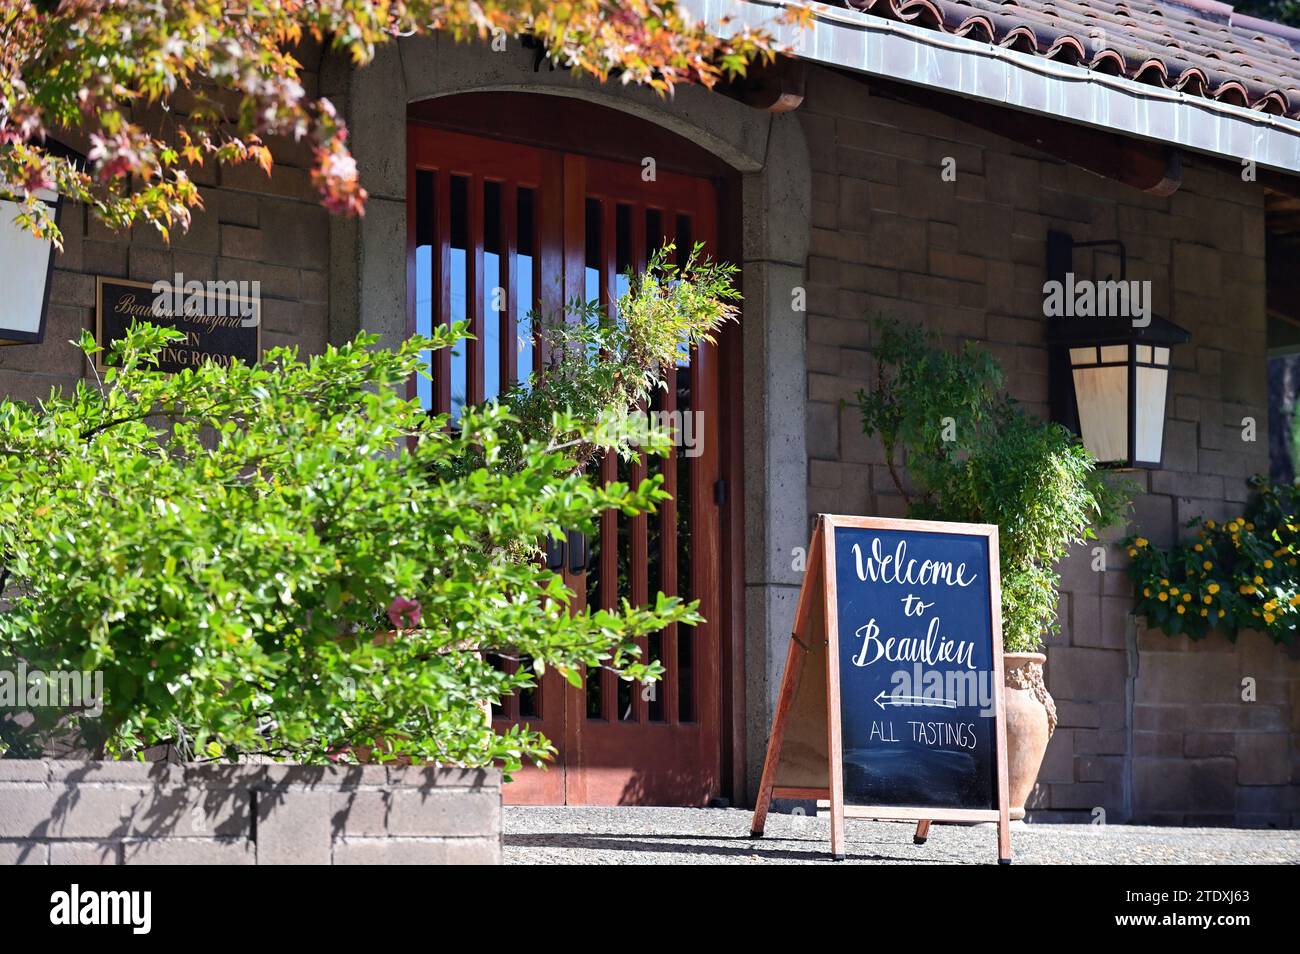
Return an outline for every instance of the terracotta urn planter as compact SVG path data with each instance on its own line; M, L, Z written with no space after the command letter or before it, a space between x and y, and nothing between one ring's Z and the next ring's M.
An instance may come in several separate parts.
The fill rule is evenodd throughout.
M1054 703L1045 686L1043 667L1047 657L1040 653L1005 653L1003 657L1008 760L1010 815L1011 820L1024 819L1025 802L1031 792L1042 762L1048 742L1057 722Z

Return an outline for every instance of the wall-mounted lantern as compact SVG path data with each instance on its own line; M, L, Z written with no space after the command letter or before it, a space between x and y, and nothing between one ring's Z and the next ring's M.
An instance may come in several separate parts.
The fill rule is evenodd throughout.
M37 237L14 221L20 209L20 203L0 198L0 345L41 343L44 339L47 310L56 250L53 241ZM54 222L59 223L63 197L54 189L41 189L36 192L38 199L53 211ZM84 156L54 141L47 141L47 152L84 165ZM0 193L11 191L0 188Z
M0 345L38 343L43 342L55 251L54 241L36 236L13 220L20 210L19 203L0 198L0 290ZM37 195L44 204L53 209L57 223L62 198L52 190L38 190Z
M1103 464L1128 468L1161 466L1173 346L1190 341L1190 332L1150 312L1149 283L1145 291L1126 278L1126 252L1120 241L1076 242L1066 233L1053 231L1048 234L1048 277L1067 302L1090 300L1090 307L1075 309L1065 316L1047 309L1052 417L1078 434L1089 451ZM1120 257L1120 280L1083 280L1074 276L1072 258L1075 247L1115 246ZM1145 314L1114 308L1114 304L1141 301L1145 293Z

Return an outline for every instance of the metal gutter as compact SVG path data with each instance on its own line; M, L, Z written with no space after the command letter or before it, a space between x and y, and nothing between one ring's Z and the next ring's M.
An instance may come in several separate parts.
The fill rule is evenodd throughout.
M1150 85L986 43L889 20L845 8L780 0L703 0L702 18L723 36L740 25L766 29L786 52L799 58L926 87L1147 140L1161 142L1240 163L1250 159L1261 167L1300 174L1300 122L1197 96ZM773 22L783 7L811 7L815 24L808 30Z

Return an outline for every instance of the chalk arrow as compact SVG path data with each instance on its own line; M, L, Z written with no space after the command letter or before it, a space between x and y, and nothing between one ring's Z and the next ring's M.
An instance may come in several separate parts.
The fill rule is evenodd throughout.
M890 705L897 707L907 705L931 706L956 709L957 705L956 700L942 699L935 699L922 696L889 696L882 690L873 701L883 710Z

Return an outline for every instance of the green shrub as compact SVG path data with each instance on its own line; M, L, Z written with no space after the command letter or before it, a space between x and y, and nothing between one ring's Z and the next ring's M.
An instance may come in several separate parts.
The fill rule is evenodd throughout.
M913 518L994 524L999 528L1003 637L1006 651L1030 651L1040 647L1044 634L1055 631L1060 579L1055 567L1073 544L1096 538L1095 530L1120 520L1127 506L1127 488L1105 482L1094 458L1066 428L1032 417L1002 393L1002 372L991 355L970 343L957 353L943 350L921 330L881 320L874 355L878 372L874 387L857 394L866 435L880 434L889 471ZM906 454L906 480L900 472L899 454Z
M1261 630L1276 642L1291 644L1300 621L1300 487L1271 485L1266 477L1258 476L1250 480L1254 492L1242 515L1222 524L1212 519L1195 518L1187 525L1195 531L1194 537L1167 550L1152 546L1140 535L1125 539L1130 558L1129 571L1135 585L1136 611L1149 626L1171 635L1185 634L1197 640L1213 629L1224 632L1234 642L1242 629Z
M538 558L538 542L576 527L591 533L604 510L645 513L666 497L659 475L634 487L589 479L582 467L598 451L635 452L627 437L604 418L644 399L680 342L699 342L734 314L730 269L704 264L679 273L658 263L619 303L619 325L587 311L563 334L584 346L557 357L573 390L519 389L498 405L467 409L454 427L402 396L425 351L451 345L463 326L383 351L369 335L305 361L288 349L272 349L257 366L207 364L169 376L154 371L155 354L177 332L138 324L117 344L106 375L39 404L0 402L0 561L8 604L0 616L0 668L103 673L103 713L35 708L30 717L0 712L0 754L38 754L56 737L109 757L128 757L163 743L194 759L232 759L251 754L310 763L364 757L481 765L499 761L509 769L554 752L548 739L524 727L495 736L481 709L554 668L580 686L584 667L608 666L630 681L656 678L663 667L641 658L636 639L671 624L699 622L695 606L660 594L650 606L570 613L570 591ZM509 674L491 665L491 653L532 661ZM665 449L666 436L650 433L648 451ZM579 393L595 400L575 410L567 405ZM80 344L89 356L97 350L88 334Z

